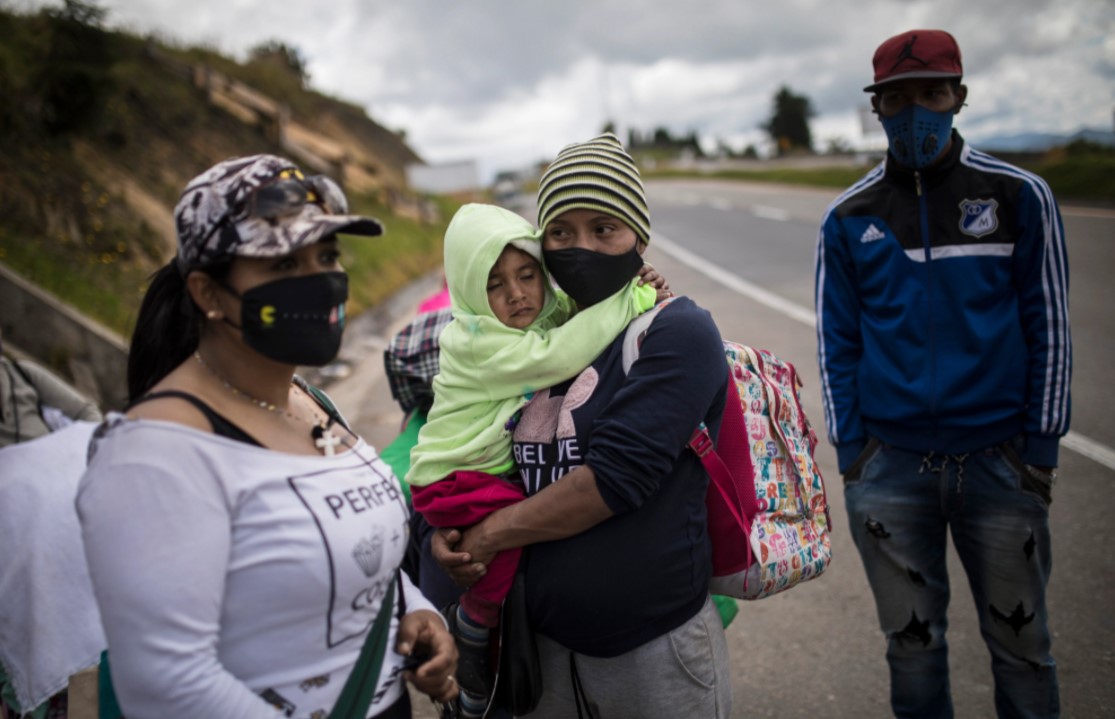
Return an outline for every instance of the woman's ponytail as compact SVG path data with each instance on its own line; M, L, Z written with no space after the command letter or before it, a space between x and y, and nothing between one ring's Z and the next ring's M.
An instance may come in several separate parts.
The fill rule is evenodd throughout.
M189 297L184 279L179 271L176 260L172 261L155 273L141 304L130 346L127 371L129 403L134 402L145 394L166 375L189 357L198 345L200 328L200 312Z
M133 403L191 355L198 347L203 319L200 309L194 304L187 290L185 279L180 272L175 258L155 273L141 305L129 351L127 374L129 403ZM231 269L231 261L226 260L199 269L219 282L223 282Z

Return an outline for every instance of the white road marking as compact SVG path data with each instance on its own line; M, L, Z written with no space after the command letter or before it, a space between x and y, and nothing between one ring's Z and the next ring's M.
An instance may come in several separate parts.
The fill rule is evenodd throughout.
M816 325L815 310L797 304L744 279L710 262L657 233L654 236L654 246L678 261L741 295L777 311L813 329ZM1115 450L1076 432L1070 431L1060 440L1063 446L1110 469L1115 471Z
M742 278L710 262L662 236L656 232L653 241L654 247L663 251L682 263L738 293L784 314L810 327L815 327L815 314L812 309L799 305Z
M1061 440L1062 445L1086 457L1111 469L1115 469L1115 450L1087 437L1070 430Z
M752 207L752 213L758 217L778 221L786 221L790 219L790 213L783 209L775 207L760 205L756 205Z

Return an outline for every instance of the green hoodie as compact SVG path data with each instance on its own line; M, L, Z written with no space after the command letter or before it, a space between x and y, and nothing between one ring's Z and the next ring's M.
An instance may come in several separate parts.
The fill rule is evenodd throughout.
M632 319L654 305L656 293L651 286L639 287L637 276L624 290L576 314L572 301L562 293L547 289L545 304L537 319L524 331L503 325L487 304L488 275L506 246L512 245L541 261L541 235L527 220L512 212L493 205L467 204L457 212L446 231L444 246L444 272L450 292L453 320L440 335L440 370L433 380L434 403L411 454L411 467L405 481L413 486L427 486L460 469L500 474L513 468L509 421L535 391L569 380L590 365L626 327Z

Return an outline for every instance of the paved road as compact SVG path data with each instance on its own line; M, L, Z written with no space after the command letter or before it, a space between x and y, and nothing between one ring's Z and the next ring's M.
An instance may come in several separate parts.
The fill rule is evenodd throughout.
M1110 416L1115 390L1107 374L1115 347L1115 324L1108 314L1115 301L1115 286L1106 275L1115 264L1115 212L1066 209L1065 216L1072 274L1071 305L1075 346L1073 435L1081 452L1064 449L1052 513L1055 560L1050 589L1050 609L1065 717L1106 716L1115 694L1107 678L1115 667L1115 626L1106 604L1115 598L1115 560L1105 541L1112 537L1115 425ZM802 401L824 437L812 326L812 265L818 220L835 193L732 183L674 181L648 184L655 234L648 256L678 290L691 296L712 312L725 337L768 348L797 365L806 383ZM820 466L827 479L834 523L834 563L825 576L782 595L746 605L728 632L733 665L735 717L880 717L889 715L884 639L876 624L873 601L849 535L834 451L825 443L819 449ZM349 349L355 371L330 389L363 434L379 447L393 438L400 418L383 381L378 347L423 293L436 287L436 278L429 278L374 322L369 322ZM955 590L949 632L954 699L958 717L993 717L993 689L988 660L961 568L954 554L949 554Z

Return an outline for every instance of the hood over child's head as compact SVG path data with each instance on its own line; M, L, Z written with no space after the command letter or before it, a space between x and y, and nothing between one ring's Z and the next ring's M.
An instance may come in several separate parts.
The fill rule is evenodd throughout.
M487 290L489 275L506 247L511 246L526 253L542 264L540 233L528 220L509 210L494 205L471 203L461 207L453 217L447 229L444 244L444 271L450 294L454 315L463 314L491 317L496 317L489 305ZM546 292L545 305L536 321L546 319L554 310L555 301L546 276Z

